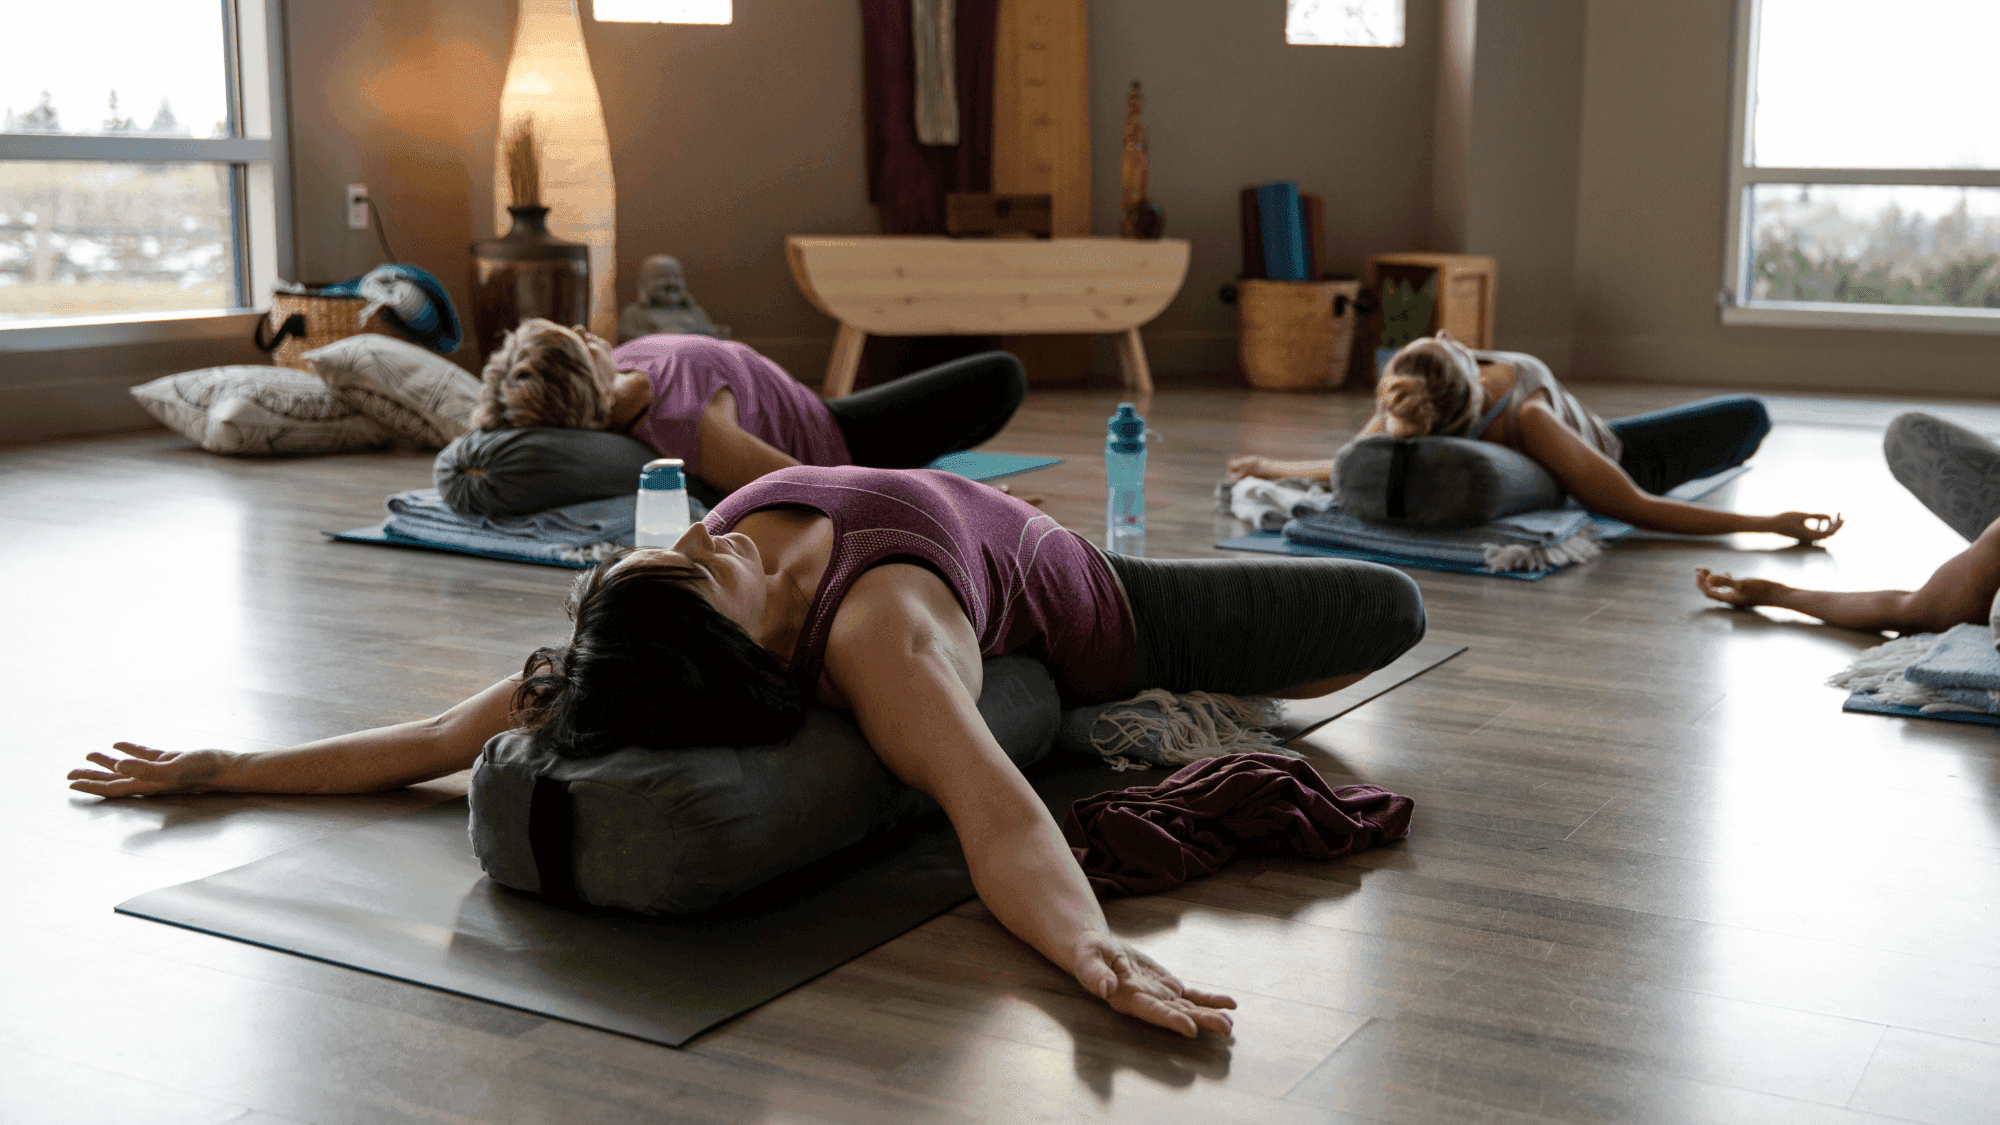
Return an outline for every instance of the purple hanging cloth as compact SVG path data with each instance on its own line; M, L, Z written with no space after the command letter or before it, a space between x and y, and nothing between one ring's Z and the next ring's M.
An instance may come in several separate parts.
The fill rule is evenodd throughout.
M1332 787L1304 761L1272 753L1246 753L1208 758L1182 768L1160 784L1107 793L1075 802L1062 828L1066 839L1099 898L1160 892L1212 873L1239 853L1287 853L1309 859L1334 859L1406 837L1415 802L1371 785Z
M955 86L960 122L958 145L928 146L917 141L915 119L915 57L910 0L861 0L864 56L864 108L869 200L878 206L883 234L944 234L947 193L992 191L992 136L998 0L956 0L956 59Z

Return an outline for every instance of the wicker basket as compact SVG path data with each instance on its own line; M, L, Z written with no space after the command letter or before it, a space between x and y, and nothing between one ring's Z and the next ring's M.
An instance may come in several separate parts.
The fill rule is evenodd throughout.
M371 316L365 326L358 323L359 315L369 302L358 296L326 296L313 291L298 293L273 291L270 312L255 326L254 341L259 349L270 354L273 363L300 370L308 369L303 357L307 352L353 335L364 333L400 335L385 325L380 313Z
M1359 292L1359 280L1293 281L1246 279L1236 282L1240 362L1248 383L1260 389L1288 391L1320 391L1338 387L1346 377L1355 328L1355 302Z

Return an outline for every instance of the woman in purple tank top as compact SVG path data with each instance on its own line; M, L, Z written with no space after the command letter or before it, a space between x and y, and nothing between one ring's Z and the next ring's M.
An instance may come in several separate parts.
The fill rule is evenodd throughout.
M556 754L588 758L622 746L764 745L790 736L814 704L847 709L888 771L942 806L958 834L978 893L1001 923L1117 1010L1187 1035L1230 1031L1232 999L1189 987L1115 935L1052 816L987 727L978 709L986 657L1022 653L1045 663L1067 705L1100 704L1155 687L1306 698L1337 690L1394 660L1423 636L1425 615L1414 581L1387 566L1333 559L1138 560L1106 555L1035 507L953 473L794 466L739 489L670 549L631 549L582 576L572 594L572 639L533 652L522 671L433 718L267 753L167 752L127 743L71 775L72 788L109 797L210 791L363 793L413 783L469 768L491 736L526 725Z
M983 353L920 371L839 399L825 401L747 344L699 335L652 335L613 348L593 334L537 318L523 322L487 360L473 426L486 430L539 427L601 429L629 435L663 456L684 460L698 497L711 504L744 484L776 469L794 465L920 467L945 454L983 444L1003 428L1025 395L1026 377L1018 360L1004 352Z

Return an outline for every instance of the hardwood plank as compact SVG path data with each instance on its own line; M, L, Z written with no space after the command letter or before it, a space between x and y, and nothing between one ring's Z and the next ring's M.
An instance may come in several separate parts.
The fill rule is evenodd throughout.
M386 493L429 484L429 456L402 452L282 461L212 458L159 431L0 449L0 608L11 628L0 666L15 720L0 747L0 849L0 1116L50 1119L378 1121L924 1121L1220 1118L1224 1120L1961 1122L1990 1119L2000 983L2000 758L1990 730L1842 714L1822 680L1879 638L1709 607L1690 583L1695 564L1842 587L1911 585L1960 543L1892 481L1868 430L1781 424L1726 499L1747 510L1840 509L1851 523L1822 550L1780 549L1756 536L1620 543L1602 560L1531 584L1419 571L1434 639L1471 646L1465 654L1343 716L1300 744L1329 780L1378 783L1418 801L1410 840L1332 864L1247 858L1173 893L1110 904L1113 926L1193 980L1240 995L1236 1036L1185 1042L1130 1024L1099 1007L969 904L676 1051L110 913L117 900L463 792L462 775L402 793L348 798L195 798L106 805L63 790L61 773L113 739L254 749L430 714L516 669L529 648L561 635L566 572L454 556L331 545L318 532L376 522ZM1238 525L1214 509L1212 488L1228 452L1324 456L1367 418L1365 396L1268 394L1212 383L1164 381L1149 402L1149 549L1160 557L1204 557ZM1104 506L1103 429L1122 391L1037 388L992 448L1068 459L1021 481L1066 525L1096 535ZM1583 399L1613 415L1704 398L1699 388L1582 386Z

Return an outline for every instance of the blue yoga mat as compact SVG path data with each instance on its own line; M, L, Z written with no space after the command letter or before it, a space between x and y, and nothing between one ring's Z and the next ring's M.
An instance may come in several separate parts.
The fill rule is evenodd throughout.
M584 570L594 563L572 562L521 554L498 546L488 549L396 535L378 524L339 532L323 532L328 538L343 542L442 551L498 560ZM956 473L969 479L983 481L1017 474L1061 463L1061 458L967 451L949 454L934 461L929 468Z
M1536 582L1563 567L1535 571L1491 571L1480 565L1456 563L1384 553L1318 547L1292 542L1276 531L1256 531L1214 543L1217 548L1304 557L1346 558L1380 563L1403 568L1424 569ZM1750 466L1740 465L1715 475L1686 482L1665 494L1671 499L1693 501L1711 493L1748 471ZM1602 516L1592 516L1596 539L1602 542L1613 542L1635 534L1636 530L1631 525Z
M1909 706L1884 702L1860 692L1855 692L1847 698L1842 707L1843 712L1865 713L1983 725L2000 725L2000 716L1979 712L1938 712L1928 713Z
M986 481L1055 465L1061 463L1061 458L967 451L948 454L932 462L927 468L955 473L975 481Z

